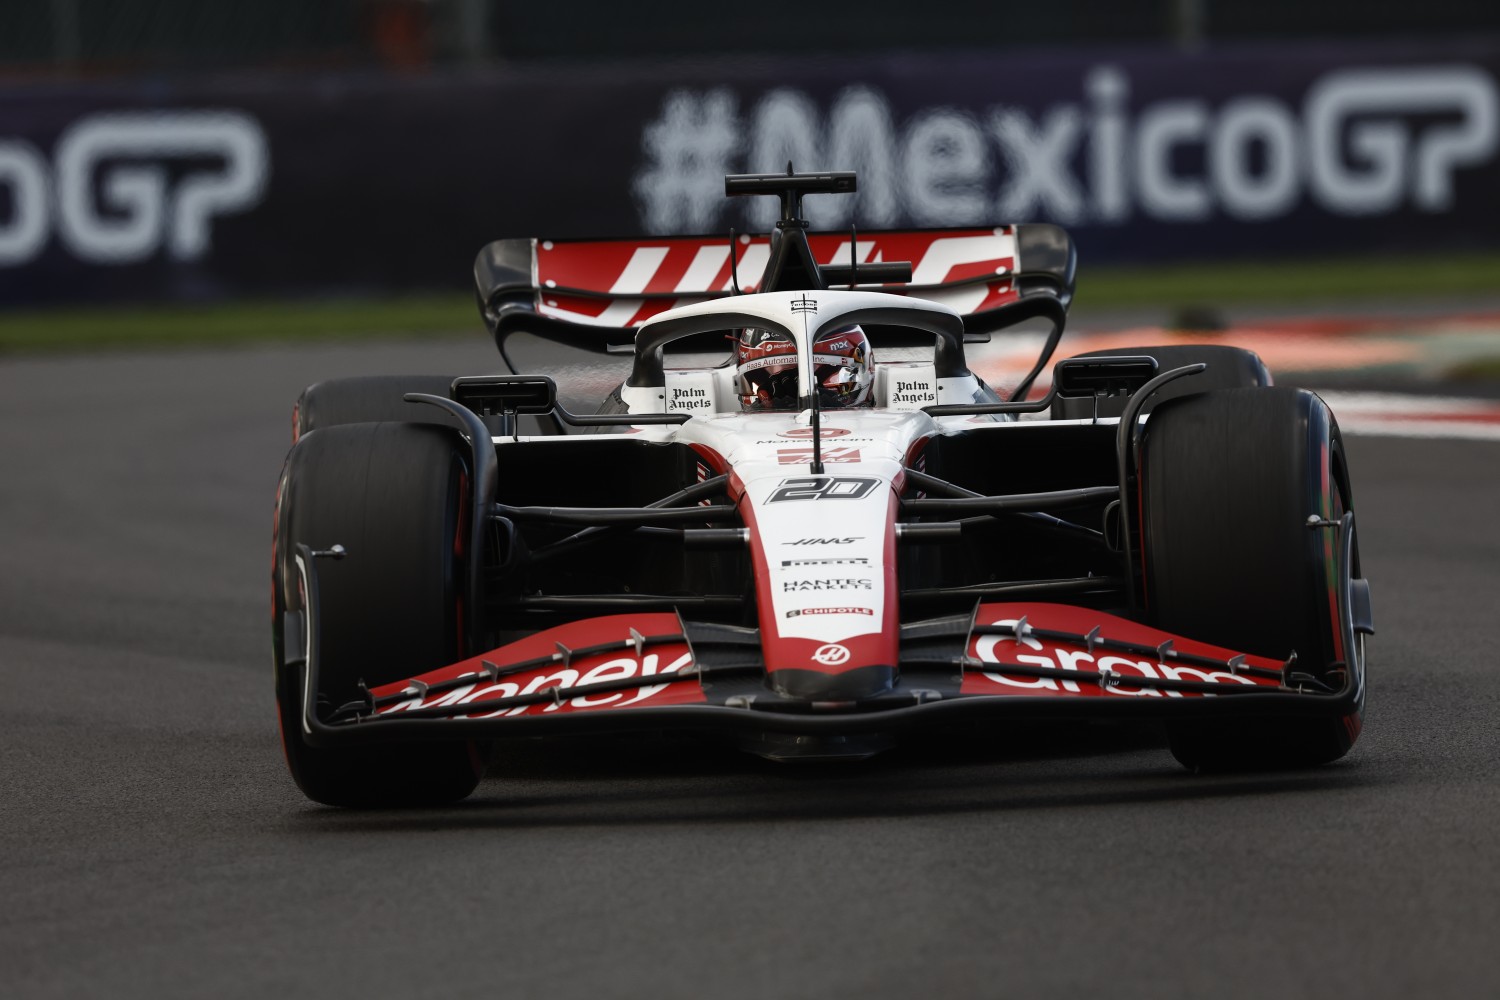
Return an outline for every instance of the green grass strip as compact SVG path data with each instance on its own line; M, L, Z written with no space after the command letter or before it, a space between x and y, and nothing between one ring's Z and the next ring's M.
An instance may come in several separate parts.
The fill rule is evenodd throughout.
M461 333L483 336L483 327L472 295L415 295L391 298L346 300L260 300L201 305L91 307L0 313L0 352L60 351L106 347L236 344L264 341Z
M412 295L384 298L313 300L254 300L195 306L116 306L0 312L0 353L43 352L113 347L233 344L261 341L470 333L481 336L482 327L471 295L465 293ZM1135 267L1080 267L1076 304L1091 309L1150 306L1169 311L1187 307L1245 303L1300 304L1319 301L1388 302L1457 295L1500 294L1500 253L1452 256Z
M1449 368L1444 374L1445 380L1457 382L1500 382L1500 356L1495 357L1479 358L1459 363Z
M1091 271L1080 265L1075 303L1092 308L1241 304L1255 302L1274 304L1345 300L1400 301L1453 295L1500 294L1500 254L1471 254L1448 256L1414 256L1410 258L1342 259L1263 263L1180 265L1159 267L1099 268Z

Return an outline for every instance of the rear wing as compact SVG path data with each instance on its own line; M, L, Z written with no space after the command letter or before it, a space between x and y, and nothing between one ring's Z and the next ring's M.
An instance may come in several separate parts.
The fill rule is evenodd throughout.
M480 308L493 332L505 312L524 311L562 324L620 330L634 328L669 308L760 289L773 251L771 236L698 236L596 240L507 239L488 244L475 259L475 278ZM995 330L1032 315L1064 313L1072 299L1077 252L1062 228L1042 223L983 228L809 233L806 241L822 278L830 286L910 295L945 305L964 316L967 331ZM888 277L873 265L910 262L910 280L902 282L868 280Z

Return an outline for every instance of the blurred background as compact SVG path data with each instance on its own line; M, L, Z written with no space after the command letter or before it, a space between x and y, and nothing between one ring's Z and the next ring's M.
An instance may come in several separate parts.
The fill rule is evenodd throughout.
M838 6L767 0L752 5L474 0L261 0L253 5L172 0L7 0L0 8L0 351L112 342L474 328L469 276L475 252L490 239L716 232L768 226L770 205L722 198L723 173L797 168L858 170L858 196L808 200L814 226L878 228L1045 221L1067 225L1080 249L1082 315L1104 309L1114 327L1139 322L1213 329L1231 322L1223 311L1348 310L1372 302L1429 302L1447 317L1500 312L1500 5L1469 0L1226 3L1209 0L1078 0L1026 5L956 0L919 17L892 0Z

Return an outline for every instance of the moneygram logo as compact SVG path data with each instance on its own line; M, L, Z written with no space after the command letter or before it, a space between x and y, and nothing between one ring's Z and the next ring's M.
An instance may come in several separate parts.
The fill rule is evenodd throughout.
M255 118L235 110L107 113L89 115L71 124L58 139L50 166L42 152L26 140L0 138L0 182L11 208L8 217L0 213L0 267L25 265L42 253L53 234L71 254L92 264L121 265L144 261L164 250L170 259L189 262L203 258L211 249L213 219L249 210L263 199L271 168L266 135Z
M986 635L973 640L973 656L983 663L996 665L996 669L982 671L983 677L1001 687L1081 693L1080 682L1066 678L1065 672L1099 675L1108 672L1118 677L1121 683L1102 687L1102 694L1113 696L1171 698L1198 697L1203 693L1130 686L1131 678L1182 680L1204 683L1253 686L1256 682L1248 676L1228 672L1116 655L1096 655L1090 650L1043 642L1029 633L1018 643L1014 637ZM1053 676L1027 677L1008 675L1003 668L1011 660L1023 666L1041 668L1065 676L1060 681ZM1014 619L1002 619L991 624L1014 627L1019 623Z
M381 709L379 714L388 715L413 710L456 705L475 705L470 718L512 717L527 714L547 714L566 708L570 710L626 706L644 701L669 687L676 674L692 665L691 653L684 653L667 662L652 652L641 657L626 656L602 660L585 669L581 666L539 671L532 676L503 681L478 680L432 696L418 695ZM599 695L582 695L530 705L508 706L488 712L486 703L528 695L544 690L580 687L612 681L651 676L665 677L661 683L642 686L636 689Z
M1064 223L1121 224L1135 217L1192 224L1222 217L1259 221L1284 216L1305 201L1338 216L1382 215L1409 206L1428 214L1455 210L1454 176L1494 164L1500 139L1500 100L1495 79L1480 66L1460 65L1342 68L1316 78L1296 106L1278 96L1247 92L1218 103L1195 98L1158 100L1132 107L1130 79L1117 67L1096 66L1082 79L1082 101L1057 103L1036 112L1012 106L923 108L898 122L884 93L865 85L847 86L825 111L798 88L773 89L743 114L731 89L674 90L642 133L643 164L633 184L644 225L653 233L722 229L721 213L743 210L750 226L769 229L777 215L768 198L733 205L722 198L722 175L738 171L778 169L788 161L814 168L852 169L859 173L859 193L819 205L819 227L838 228L853 220L869 226L973 224L978 219L1049 220Z

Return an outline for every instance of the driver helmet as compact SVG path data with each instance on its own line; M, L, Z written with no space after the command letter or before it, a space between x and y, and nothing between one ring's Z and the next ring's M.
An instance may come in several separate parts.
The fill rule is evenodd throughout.
M797 352L795 342L786 333L758 328L746 328L739 331L735 345L736 382L742 405L745 410L790 410L798 408ZM864 405L869 402L873 383L873 358L868 339L862 329L857 325L821 334L812 345L813 379L818 391L820 407L839 408Z

